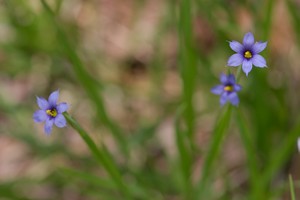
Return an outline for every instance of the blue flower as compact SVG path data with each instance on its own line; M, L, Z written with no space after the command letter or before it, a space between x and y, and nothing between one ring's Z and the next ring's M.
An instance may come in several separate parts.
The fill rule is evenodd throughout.
M222 106L228 101L233 105L237 106L239 103L239 99L237 95L237 92L241 90L243 88L238 84L236 84L235 76L232 74L227 75L223 74L221 74L220 77L220 81L222 84L216 86L211 89L211 92L217 95L220 95L220 103Z
M247 77L249 73L252 69L252 65L256 66L261 68L266 67L266 61L262 56L257 53L259 53L265 49L267 45L267 42L254 42L254 38L253 33L249 32L247 33L246 33L243 40L243 44L240 43L236 41L233 41L229 42L230 48L236 52L236 54L233 54L228 60L227 65L230 66L238 66L242 64L242 68L246 75Z
M43 122L45 122L44 129L45 133L49 135L51 132L54 123L57 127L62 128L66 126L66 120L62 113L68 110L68 103L63 103L57 104L57 101L59 96L59 92L58 90L51 93L48 99L48 102L47 100L43 98L37 97L37 103L40 109L34 112L33 117L34 121L38 123Z

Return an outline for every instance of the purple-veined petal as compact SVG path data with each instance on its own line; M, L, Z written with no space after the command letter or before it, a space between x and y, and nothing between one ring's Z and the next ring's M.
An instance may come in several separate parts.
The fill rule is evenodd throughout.
M223 73L221 73L220 76L220 81L222 84L226 84L228 80L227 75Z
M67 126L66 125L66 120L64 116L62 114L58 114L55 118L54 121L55 125L60 128Z
M45 121L47 119L47 115L45 111L46 110L38 110L34 112L33 116L34 122L38 122L37 123Z
M244 60L242 66L242 68L244 72L246 75L247 77L248 75L248 74L252 69L252 62L249 60Z
M242 86L238 84L235 84L234 87L234 91L237 92L241 90L242 88Z
M266 67L266 60L260 55L257 54L253 56L252 61L253 65L254 65L261 68Z
M228 96L227 98L228 95L227 92L224 92L220 97L220 103L222 107L227 101Z
M67 111L68 107L68 104L64 102L62 103L60 103L56 108L58 113L62 113L66 111Z
M256 42L252 47L252 51L254 54L258 54L259 53L265 49L267 45L267 42Z
M234 51L238 53L241 53L242 52L244 48L242 44L236 41L231 41L230 43L229 41L230 48Z
M239 103L239 99L236 92L233 92L228 95L228 99L231 103L233 105L237 106Z
M228 80L227 84L234 85L235 83L235 76L233 74L229 74L228 76Z
M252 46L254 43L254 37L252 33L251 32L247 32L249 33L246 33L243 39L243 43L244 47L248 48Z
M224 91L224 86L222 85L218 85L214 87L211 89L211 91L212 93L217 95L221 95Z
M45 110L49 108L49 104L47 100L41 97L36 97L37 99L37 103L40 109Z
M52 92L49 97L48 100L50 106L55 106L57 102L59 95L59 91L57 90L53 92Z
M48 118L46 121L45 125L44 126L44 130L47 135L49 135L51 133L53 124L54 123L54 119L52 119Z
M230 66L237 66L241 65L244 59L242 55L237 53L238 54L232 54L234 55L230 56L227 62L227 65Z

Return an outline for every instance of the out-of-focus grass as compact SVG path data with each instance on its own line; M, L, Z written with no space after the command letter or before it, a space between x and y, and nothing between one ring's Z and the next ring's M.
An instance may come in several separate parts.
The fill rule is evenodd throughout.
M1 64L0 85L0 141L0 197L5 199L119 199L123 188L129 199L197 199L204 194L207 199L280 199L289 191L281 186L288 183L287 173L295 161L296 140L299 135L299 94L295 92L299 90L298 56L299 52L299 5L289 0L283 3L279 1L180 1L108 1L36 1L6 0L0 7L0 60ZM226 40L241 40L244 33L252 30L257 40L268 40L268 47L263 53L267 60L268 68L262 69L254 68L247 78L243 73L239 80L244 89L239 94L241 100L239 107L220 108L217 97L209 93L211 87L217 84L219 73L229 71L225 66L228 58L232 53ZM35 108L35 95L46 96L58 87L61 92L60 101L68 101L71 105L70 112L90 135L94 145L106 144L108 152L104 152L104 157L109 155L112 162L103 166L99 165L78 135L69 127L62 129L55 128L50 137L43 135L41 124L34 124L31 118ZM119 188L108 173L118 174ZM292 171L293 179L298 180L299 174ZM230 68L231 72L236 73L236 68Z

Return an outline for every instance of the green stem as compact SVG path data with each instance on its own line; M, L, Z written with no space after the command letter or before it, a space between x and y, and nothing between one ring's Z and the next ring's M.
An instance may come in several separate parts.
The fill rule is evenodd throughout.
M74 49L75 49L60 25L55 18L55 14L48 5L45 0L40 0L43 6L50 18L55 28L57 29L58 37L64 52L69 59L72 64L73 69L80 83L81 83L91 100L95 103L97 114L103 124L108 127L118 143L120 148L121 148L120 152L128 156L128 150L126 142L124 135L121 131L117 124L113 122L107 113L104 102L103 98L99 95L99 91L98 87L92 77L86 72L84 65Z
M204 193L207 188L207 184L212 173L213 165L218 155L220 148L222 142L225 135L226 130L229 125L230 120L232 111L232 106L228 105L227 109L225 111L218 121L218 122L212 134L211 145L210 143L209 149L204 161L204 164L201 178L198 184L197 199L203 199L204 197Z
M178 27L179 40L180 50L180 70L183 86L183 104L185 107L184 113L185 121L187 129L187 134L190 138L191 145L192 147L195 125L195 111L193 103L193 99L195 91L196 86L197 74L197 59L194 46L194 41L192 21L192 11L191 13L192 1L190 0L180 1L180 7Z
M184 108L180 107L177 112L175 121L176 137L176 147L178 148L179 158L179 163L183 180L183 187L185 198L186 199L194 199L193 186L191 182L191 168L192 164L191 151L190 146L186 144L188 144L188 137L186 137L186 132L181 129L180 124L180 116L182 115L183 109Z
M257 182L259 182L260 181L258 173L257 159L256 158L255 152L254 145L250 139L250 137L249 128L247 127L245 119L241 112L241 110L238 110L236 114L236 120L240 131L240 135L245 149L247 161L249 169L250 179L250 185L252 188L252 198L249 199L257 200L256 199L259 191L257 187Z
M269 182L278 170L286 163L293 151L295 151L297 140L299 136L300 130L300 116L298 120L298 122L293 129L292 131L287 134L286 133L286 138L281 146L282 147L277 148L277 152L274 153L270 163L273 163L270 165L265 169L265 173L262 175L261 180L262 184L261 188L266 187Z
M126 185L123 180L121 175L117 167L112 158L112 157L106 149L104 145L102 145L101 149L99 149L92 139L83 128L79 125L77 121L73 118L66 112L65 111L64 115L68 123L76 130L87 145L97 161L102 165L111 177L113 181L114 181L116 185L127 199L131 199L130 196L131 196L129 191Z
M270 163L273 163L269 165L268 165L261 176L256 188L260 190L259 194L263 196L263 192L267 190L267 187L270 182L274 176L276 176L277 171L286 163L293 151L295 151L296 141L297 143L297 138L299 137L300 127L300 117L299 117L295 126L290 132L286 134L286 137L281 146L277 148L277 151L272 155L274 155L271 159ZM256 198L258 199L262 199L265 197L261 196L260 196Z
M290 188L291 198L292 200L296 200L295 195L294 187L293 180L291 175L289 175Z
M236 76L236 81L237 79L236 83L238 83L240 79L241 75L242 67L241 66L239 67L238 68Z

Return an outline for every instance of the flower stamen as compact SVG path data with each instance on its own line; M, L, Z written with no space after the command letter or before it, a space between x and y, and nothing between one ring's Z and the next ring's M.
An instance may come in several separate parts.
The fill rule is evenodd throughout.
M251 52L247 50L244 54L244 57L248 59L252 58L252 53Z
M57 113L56 109L50 109L52 110L49 109L47 110L46 111L46 112L49 116L54 117L58 116L57 115Z
M233 91L233 86L229 85L228 85L224 87L224 91L231 92Z

